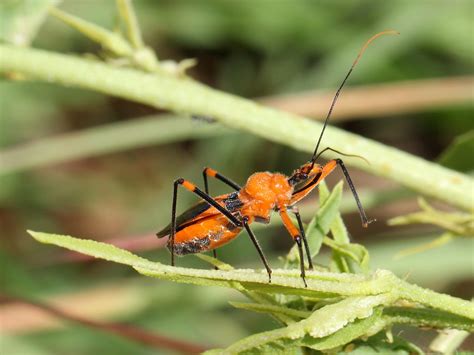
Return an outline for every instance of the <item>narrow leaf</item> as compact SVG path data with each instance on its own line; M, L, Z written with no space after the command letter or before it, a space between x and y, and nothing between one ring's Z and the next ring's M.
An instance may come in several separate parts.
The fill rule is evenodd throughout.
M351 297L337 303L326 306L316 311L308 318L296 323L290 325L284 328L253 335L237 342L224 351L231 353L262 353L299 345L302 340L308 336L313 339L324 338L336 333L351 323L358 319L363 319L372 316L375 307L390 301L390 297L386 295L377 295L379 296L359 297ZM336 346L340 342L337 341L318 347L328 349ZM305 346L316 345L307 337L305 341ZM372 324L375 319L371 319L370 323L363 327L364 331ZM362 335L359 328L356 337ZM343 339L347 342L347 334L344 334Z
M395 254L394 259L396 260L412 255L421 253L427 251L431 249L440 247L450 242L454 236L448 232L443 234L439 237L427 243L422 244L406 249L400 251Z
M472 171L474 167L472 163L472 153L474 150L474 129L468 132L463 134L456 137L452 144L442 153L438 160L438 162L442 165L455 170L463 172L467 172Z
M364 341L359 340L344 348L345 352L337 354L347 354L350 350L350 355L379 355L383 354L404 355L424 355L425 353L415 345L399 337L394 337L390 342L382 331L381 332Z
M331 239L325 236L323 243L339 253L350 258L361 267L361 269L365 272L369 270L369 263L370 259L368 251L363 245L358 244L354 243L342 244L338 243Z
M29 231L34 238L43 243L52 244L99 258L116 262L134 267L138 272L148 276L157 277L163 279L194 284L224 286L239 289L243 287L247 290L278 293L304 295L315 297L334 297L340 295L363 295L372 291L374 281L378 283L380 293L386 292L391 289L391 285L394 279L394 275L387 271L380 271L368 276L333 273L318 271L307 271L307 287L305 287L301 279L299 270L293 270L273 269L272 282L268 284L268 277L265 270L247 270L243 269L226 271L202 269L192 269L168 266L142 258L127 251L108 244L91 240L74 238L69 236L58 235Z
M314 218L312 219L307 228L306 233L312 256L313 257L319 253L323 238L328 233L333 222L339 213L339 207L342 197L342 190L343 184L341 180L334 188L329 196L324 200Z
M60 0L4 0L0 2L0 40L10 43L17 46L26 46L30 45L35 36L46 17L47 13L49 7L58 4Z
M132 48L124 38L118 34L108 30L75 16L71 15L56 8L52 7L50 10L50 14L77 30L90 39L100 44L103 48L108 50L118 56L130 56L133 52Z
M130 43L136 48L142 48L144 45L142 37L140 28L138 22L131 0L116 0L117 9L120 16L126 27L127 31L127 36Z
M391 301L391 297L385 293L381 295L364 297L350 297L335 304L326 306L313 313L310 317L302 322L304 331L313 337L320 338L327 336L337 331L357 319L361 319L369 317L373 313L373 309L378 306L383 304L388 305ZM291 332L290 335L295 335L296 332Z
M310 316L312 312L306 311L302 311L289 308L288 307L271 305L266 304L252 303L230 302L231 305L237 308L256 312L263 313L278 314L282 314L293 317L304 319Z
M316 256L319 252L323 238L329 231L331 225L338 214L339 207L342 196L342 182L339 182L334 188L330 195L325 184L319 186L324 190L321 193L325 200L321 204L317 212L309 224L305 231L312 257ZM297 264L299 260L299 254L296 246L293 246L286 258L289 265L293 266Z
M98 258L116 262L122 264L133 266L149 266L154 263L147 260L122 249L116 247L112 245L91 240L74 238L69 236L50 234L38 232L28 231L29 234L39 242L47 244L52 244Z

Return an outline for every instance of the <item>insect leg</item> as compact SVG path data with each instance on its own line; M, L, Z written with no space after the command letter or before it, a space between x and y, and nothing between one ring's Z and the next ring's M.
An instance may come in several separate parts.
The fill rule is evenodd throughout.
M242 188L238 184L226 177L222 175L213 169L207 167L202 171L204 181L205 191L205 192L209 194L208 183L208 177L213 177L223 182L229 186L236 190L240 190Z
M205 193L209 195L208 178L209 176L217 179L221 181L230 186L236 190L240 190L241 188L238 184L227 178L219 173L213 169L208 167L205 167L202 173L204 182L205 192ZM213 257L217 259L217 253L215 249L213 249ZM214 268L217 269L217 267Z
M299 211L297 208L298 207L293 207L292 210L293 214L294 213L297 220L300 232L301 237L304 245L307 256L308 262L308 268L312 270L313 269L313 265L309 248L303 225Z
M341 159L335 159L335 161L340 167L342 171L351 190L355 200L358 207L360 216L362 221L362 226L366 227L376 219L368 219L361 203L360 200L353 183L350 177L349 173Z
M267 261L256 237L250 227L246 218L244 216L243 224L250 238L257 250L266 269L268 274L269 282L270 284L271 282L271 277L272 271Z
M188 190L194 193L206 201L210 205L214 207L226 217L237 227L242 227L242 222L238 218L233 215L210 196L201 190L196 186L192 183L182 178L178 178L180 179L175 180L173 194L172 211L171 232L170 237L171 243L171 265L174 266L174 240L176 232L176 210L177 200L178 186L182 186Z
M305 287L308 287L305 279L305 272L304 259L302 243L302 237L299 230L294 225L291 220L286 209L287 208L282 207L279 211L281 217L284 225L294 240L297 244L299 255L300 261L301 277L303 280Z
M177 198L178 186L177 181L174 182L173 195L172 203L171 230L170 238L171 254L171 266L174 266L174 243L176 231L176 212Z

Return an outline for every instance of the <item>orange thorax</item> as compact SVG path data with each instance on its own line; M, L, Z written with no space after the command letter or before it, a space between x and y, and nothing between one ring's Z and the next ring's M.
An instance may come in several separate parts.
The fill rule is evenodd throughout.
M255 219L269 221L271 212L276 208L286 206L290 203L293 189L289 184L286 176L278 173L261 172L253 174L249 177L246 184L239 193L239 199L243 202L244 206L241 210L242 215L248 217L250 223Z

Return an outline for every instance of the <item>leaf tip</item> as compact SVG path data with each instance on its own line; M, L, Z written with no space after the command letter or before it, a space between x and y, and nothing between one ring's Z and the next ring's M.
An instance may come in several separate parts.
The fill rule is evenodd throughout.
M37 232L36 232L32 230L27 229L26 232L35 239L38 240L39 240L39 234L41 233Z

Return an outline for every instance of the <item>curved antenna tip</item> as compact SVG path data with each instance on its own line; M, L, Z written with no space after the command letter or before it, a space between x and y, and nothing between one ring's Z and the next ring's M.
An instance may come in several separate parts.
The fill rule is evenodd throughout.
M345 77L341 84L336 92L323 125L323 127L317 142L311 161L313 166L318 155L317 154L320 143L326 127L340 93L350 75L357 64L359 60L367 48L371 43L373 41L379 37L385 35L399 35L400 33L394 30L385 30L374 35L366 41L360 50L357 56Z

